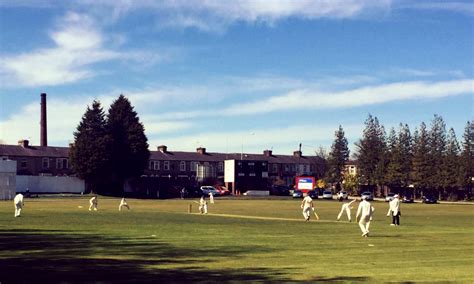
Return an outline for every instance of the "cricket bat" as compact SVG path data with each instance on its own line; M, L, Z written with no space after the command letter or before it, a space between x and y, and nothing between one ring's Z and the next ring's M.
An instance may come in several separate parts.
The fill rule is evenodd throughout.
M317 220L319 220L319 216L318 215L314 209L313 207L312 209L314 214Z

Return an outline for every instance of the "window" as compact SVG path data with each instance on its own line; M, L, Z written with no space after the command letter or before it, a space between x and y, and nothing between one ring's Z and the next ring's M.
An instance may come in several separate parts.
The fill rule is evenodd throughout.
M218 170L219 172L223 172L224 170L224 166L223 162L219 162L218 165Z
M20 167L23 168L27 168L27 160L25 159L21 159L20 162Z
M48 169L49 167L49 158L42 158L42 169Z
M197 171L197 167L198 163L194 161L193 160L190 164L190 171L195 172Z
M278 164L273 164L273 171L274 173L278 172Z
M68 159L66 158L57 158L56 161L56 168L59 169L68 169Z
M155 160L153 160L149 162L149 170L159 170L160 168L160 162Z
M168 161L164 161L164 169L165 171L169 171L170 169L170 162Z
M284 166L285 172L289 172L289 168L288 164L285 164Z
M181 161L180 164L180 171L186 171L186 162L185 161Z

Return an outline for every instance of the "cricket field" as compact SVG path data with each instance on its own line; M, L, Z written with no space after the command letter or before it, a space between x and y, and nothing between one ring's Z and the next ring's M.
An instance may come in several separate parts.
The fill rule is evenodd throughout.
M198 199L145 200L126 199L132 210L117 211L121 199L99 196L98 211L89 211L88 196L71 197L26 198L21 217L14 218L14 206L12 201L0 201L0 283L33 282L37 283L58 282L160 282L164 283L199 282L269 282L435 282L474 283L474 205L448 204L401 204L401 226L389 226L391 219L387 217L388 203L374 201L375 215L371 225L371 237L363 238L356 222L348 223L345 215L338 223L336 219L342 204L337 201L315 200L315 208L321 220L303 221L299 199L286 198L253 198L235 197L215 198L215 204L209 204L209 215L197 214ZM352 210L354 220L358 201Z

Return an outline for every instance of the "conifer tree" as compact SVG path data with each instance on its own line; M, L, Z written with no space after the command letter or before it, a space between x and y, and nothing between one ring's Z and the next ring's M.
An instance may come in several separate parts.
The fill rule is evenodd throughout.
M429 154L428 139L428 133L426 128L426 124L422 122L419 129L415 130L414 134L413 145L413 154L411 174L411 181L414 186L415 190L413 198L415 198L417 194L423 195L428 188L429 188L428 179L430 175L431 168L427 159Z
M400 125L400 130L398 139L401 159L400 163L401 165L401 186L406 188L411 185L410 173L411 171L413 155L412 142L412 136L409 127L406 123L405 125Z
M106 124L104 112L99 101L93 101L92 108L88 106L86 111L74 134L74 143L70 145L70 150L69 152L71 164L78 177L84 179L88 188L95 192L100 192L104 189L101 187L109 172L109 154L107 148L110 143L110 138L107 134L105 126Z
M375 185L383 183L383 175L385 174L386 158L386 149L385 132L383 127L379 125L378 119L371 116L370 114L365 123L366 126L363 132L363 137L356 143L355 143L357 151L355 156L358 161L359 173L360 182L366 184L370 190L373 190Z
M348 142L345 136L342 126L339 126L339 129L335 133L335 139L332 145L330 155L329 153L328 162L329 169L328 172L328 181L334 183L340 184L342 181L346 163L349 159L349 155Z
M465 190L466 199L470 200L472 195L472 179L474 176L474 168L473 158L474 150L473 146L474 136L474 121L468 121L466 125L463 137L461 157L460 166L460 179L459 184Z
M449 199L453 199L455 191L459 188L459 184L461 173L460 169L461 167L460 163L461 161L459 156L460 152L460 148L453 128L451 128L448 133L448 136L446 153L443 164L443 170L444 182L443 187L446 195L448 195Z
M439 199L442 199L441 192L445 184L444 182L445 178L443 171L444 167L444 158L446 154L446 126L444 121L441 116L435 115L432 121L431 126L429 133L429 140L428 144L429 148L428 158L429 164L431 168L430 175L428 181L429 186L433 193L439 196Z
M113 180L119 184L115 189L115 193L121 194L124 182L129 179L139 177L143 172L148 162L150 154L148 147L148 141L144 131L144 126L139 120L138 116L130 102L125 96L120 95L118 99L111 104L107 118L107 130L113 142L111 149L111 167Z
M388 162L387 170L385 178L387 184L392 190L397 191L402 184L402 162L400 142L397 136L394 128L391 128L390 133L388 139Z

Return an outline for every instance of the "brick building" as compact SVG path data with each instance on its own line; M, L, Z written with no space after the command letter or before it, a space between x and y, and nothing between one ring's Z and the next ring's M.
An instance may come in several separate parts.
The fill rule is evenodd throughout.
M296 151L291 155L274 155L271 150L266 150L261 154L239 153L223 153L207 152L204 147L197 148L195 152L169 151L167 146L162 145L155 151L151 151L148 166L144 171L142 178L168 179L171 184L182 185L198 184L205 181L199 178L199 166L209 169L206 178L212 178L223 183L224 175L224 160L239 160L264 162L268 176L269 184L279 181L291 186L294 182L294 178L299 175L314 175L315 164L321 162L317 156L303 156L301 151ZM74 176L74 171L69 163L69 147L41 146L30 146L28 140L22 140L16 145L0 145L0 159L17 161L17 175L48 176Z

